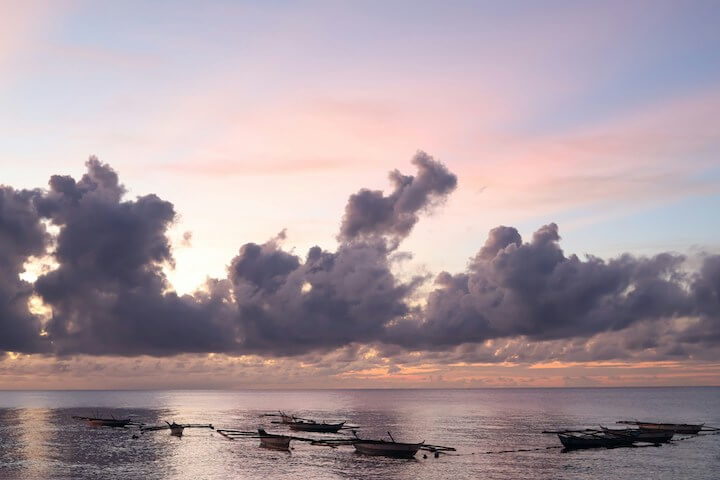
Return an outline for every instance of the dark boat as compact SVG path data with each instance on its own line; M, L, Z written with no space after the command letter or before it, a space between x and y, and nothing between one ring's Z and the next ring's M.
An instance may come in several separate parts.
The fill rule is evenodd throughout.
M637 440L628 436L622 436L596 431L589 430L584 432L573 432L557 433L561 443L568 450L596 448L611 448L630 445Z
M285 413L281 411L280 410L279 415L281 419L281 423L285 424L289 424L295 422L296 420L294 416L285 414Z
M170 430L172 436L182 437L185 426L177 423L173 421L174 422L170 423L166 421Z
M260 428L258 431L258 435L260 439L260 446L266 448L275 450L288 451L290 443L292 437L283 435L269 434L264 429Z
M419 443L409 443L395 442L389 431L391 441L379 440L370 440L358 438L352 443L357 453L374 456L382 456L396 458L413 458L416 454L418 450L424 446L424 441ZM357 433L353 431L356 437Z
M669 431L680 434L698 434L705 424L684 424L662 423L645 422L635 421L620 421L616 423L622 424L635 425L641 430L648 431Z
M71 418L78 420L84 421L88 423L88 425L95 427L100 427L102 426L114 428L123 428L132 423L132 419L122 419L108 418L90 417L78 416L74 416Z
M142 433L169 429L171 435L179 437L183 435L185 428L205 428L214 429L214 426L211 424L179 424L174 421L172 423L165 421L166 425L142 425L140 429Z
M295 420L287 423L291 430L308 432L329 433L337 433L343 426L346 422L334 423L321 423L310 420Z
M632 429L612 429L601 427L602 431L608 434L618 436L631 438L638 442L655 443L653 444L665 443L669 442L674 435L674 432L669 430L654 430Z

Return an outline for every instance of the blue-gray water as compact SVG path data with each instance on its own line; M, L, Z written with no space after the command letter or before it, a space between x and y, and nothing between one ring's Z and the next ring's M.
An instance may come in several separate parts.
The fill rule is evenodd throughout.
M0 392L0 478L55 479L141 478L146 479L313 478L398 478L427 479L450 478L519 479L618 479L641 478L666 479L720 479L720 435L695 438L660 447L581 451L562 453L559 449L486 455L479 452L541 447L559 445L557 438L540 432L549 428L609 425L621 418L652 419L720 425L720 388L619 388L615 389L402 390L253 391L66 391ZM295 442L291 454L261 449L256 439L230 441L214 432L202 429L188 430L182 438L171 437L167 431L147 433L133 440L134 430L90 428L70 416L91 414L96 410L119 417L129 416L146 423L159 423L167 419L187 423L212 423L217 427L253 430L263 421L270 432L283 430L259 414L280 409L311 418L344 419L361 426L360 435L372 438L381 437L390 429L396 440L420 441L457 447L457 455L423 459L421 451L413 461L360 456L350 446L333 449Z

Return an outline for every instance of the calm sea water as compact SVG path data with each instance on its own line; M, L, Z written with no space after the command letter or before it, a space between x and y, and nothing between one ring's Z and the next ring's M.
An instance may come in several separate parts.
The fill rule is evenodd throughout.
M0 392L0 478L21 479L227 479L231 478L364 479L411 478L415 480L447 478L520 479L619 479L642 478L665 479L720 479L720 435L689 439L661 447L594 450L563 453L559 450L490 454L484 452L560 445L556 436L541 433L542 429L609 425L621 418L655 419L720 425L720 388L624 388L614 389L421 390L235 391L52 391ZM168 419L186 423L212 423L217 427L251 430L263 422L269 431L283 430L259 414L280 409L316 419L344 419L361 426L360 435L377 439L390 430L397 441L420 441L457 447L457 455L423 459L421 451L414 460L385 459L355 454L351 446L333 449L296 442L290 454L261 449L256 439L230 441L206 429L187 430L182 438L171 437L167 430L132 437L137 430L90 428L70 416L92 414L95 410L118 417L132 416L139 421L156 424Z

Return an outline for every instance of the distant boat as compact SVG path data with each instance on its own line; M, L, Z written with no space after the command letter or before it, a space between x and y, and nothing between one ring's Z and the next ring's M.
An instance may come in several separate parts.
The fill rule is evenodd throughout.
M308 432L327 433L337 433L343 426L346 422L334 423L322 423L309 420L300 420L296 419L293 421L287 423L291 430Z
M170 423L166 421L170 429L170 433L174 436L181 437L185 428L185 426L177 423L173 421L174 422Z
M165 421L166 425L142 425L140 428L143 433L151 431L156 431L169 429L172 436L182 437L185 428L205 428L214 429L214 426L211 424L177 424L174 420L172 423Z
M95 427L102 427L102 426L114 428L123 428L132 423L132 419L117 419L113 417L111 418L88 417L82 416L74 416L71 418L78 420L84 421L88 423L88 425Z
M632 445L636 440L628 436L621 436L591 430L584 432L565 432L557 433L560 441L565 448L569 450L579 449L602 448L609 448Z
M275 450L288 451L290 443L292 437L283 435L271 434L267 433L264 429L260 428L258 431L258 435L260 439L260 446L266 448Z
M368 440L359 438L353 442L356 451L361 454L375 456L381 456L397 458L413 458L416 454L418 450L424 446L424 441L419 443L407 443L395 442L390 434L391 441L379 440Z
M285 414L285 413L281 411L280 410L279 415L281 419L281 423L287 424L292 423L296 421L294 416Z
M603 432L609 434L619 436L632 438L637 442L656 443L654 444L662 443L666 443L670 441L674 435L674 432L670 430L654 430L632 429L610 429L605 427L601 427Z
M703 428L704 424L684 424L662 423L645 422L635 421L619 421L618 424L636 425L639 429L649 431L655 431L659 430L670 431L680 434L698 434Z

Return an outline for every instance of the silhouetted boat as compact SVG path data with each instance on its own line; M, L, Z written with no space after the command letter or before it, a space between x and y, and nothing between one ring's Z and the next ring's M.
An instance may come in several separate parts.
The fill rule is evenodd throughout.
M266 448L285 451L289 450L290 440L291 442L292 437L283 435L269 434L263 429L261 427L258 431L258 435L260 439L260 446Z
M645 422L635 421L619 421L618 424L636 425L639 429L647 431L669 431L680 434L698 434L705 424L684 424L662 423Z
M114 428L123 428L132 423L132 419L122 419L108 418L90 417L78 416L74 416L71 418L78 420L84 421L88 423L88 425L95 427L99 427L104 426Z
M169 427L171 435L181 437L185 428L185 426L174 422L170 423L166 421Z
M280 410L279 415L281 419L281 423L288 424L292 423L296 421L294 416L288 415L281 411Z
M610 429L605 427L601 427L602 431L608 434L613 435L627 437L631 438L638 442L656 443L666 443L671 440L674 435L674 432L669 430L654 430L632 429Z
M352 443L357 452L361 454L375 456L381 456L397 458L410 458L414 457L418 450L424 446L424 441L419 443L408 443L396 442L388 431L391 441L379 440L371 440L356 438ZM357 438L356 431L353 432Z
M163 430L169 429L171 435L179 437L183 436L184 429L189 428L207 428L214 429L214 426L211 424L177 424L174 420L172 423L165 421L166 425L142 425L140 428L143 433L150 431L154 431Z
M596 448L609 448L632 445L636 440L629 436L621 436L598 431L589 430L580 432L562 432L557 434L563 446L568 450Z
M294 421L287 423L291 430L308 432L329 433L337 433L343 426L346 422L334 423L322 423L309 420L302 420L294 419Z

